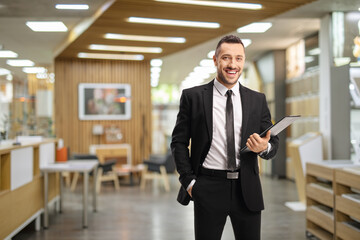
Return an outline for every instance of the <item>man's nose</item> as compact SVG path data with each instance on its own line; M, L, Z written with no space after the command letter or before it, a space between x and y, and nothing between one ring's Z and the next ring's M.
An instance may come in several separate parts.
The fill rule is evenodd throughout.
M232 68L236 66L235 61L234 59L230 59L229 64L228 62L228 66Z

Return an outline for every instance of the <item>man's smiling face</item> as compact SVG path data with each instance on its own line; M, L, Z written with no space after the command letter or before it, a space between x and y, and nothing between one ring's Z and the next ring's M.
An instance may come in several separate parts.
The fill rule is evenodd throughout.
M220 47L220 52L219 50L218 55L213 57L214 63L217 68L217 78L219 82L220 82L229 89L233 87L237 82L242 72L245 61L245 54L244 47L239 43L222 43Z

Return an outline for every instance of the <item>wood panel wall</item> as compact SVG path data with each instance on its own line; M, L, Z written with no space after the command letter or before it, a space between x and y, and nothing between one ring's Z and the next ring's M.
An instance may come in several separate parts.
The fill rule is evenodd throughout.
M56 137L64 139L64 145L70 147L71 153L88 153L90 144L104 144L104 139L92 134L92 126L96 124L100 124L104 126L116 125L120 128L123 135L122 143L129 143L132 147L132 160L133 164L141 163L144 159L148 158L151 151L151 111L152 107L151 102L150 67L149 61L143 61L139 62L131 61L67 59L55 59L55 127ZM78 113L78 87L79 83L127 83L131 85L131 113L132 115L130 120L79 120Z

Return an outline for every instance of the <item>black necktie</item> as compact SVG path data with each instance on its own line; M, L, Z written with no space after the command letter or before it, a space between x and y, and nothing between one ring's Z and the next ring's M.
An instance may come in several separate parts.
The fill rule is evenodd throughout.
M232 90L228 90L226 94L227 94L226 111L226 129L227 149L227 166L229 170L235 170L236 168L235 146L234 127L234 126L233 105L231 95L232 97Z

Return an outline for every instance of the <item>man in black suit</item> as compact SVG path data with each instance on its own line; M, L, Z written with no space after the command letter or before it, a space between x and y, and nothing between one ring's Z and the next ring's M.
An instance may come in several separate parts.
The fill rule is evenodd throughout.
M179 111L176 124L172 136L171 148L180 177L181 187L177 200L183 205L187 205L191 198L194 202L195 224L195 239L200 240L220 240L227 216L230 217L236 239L260 239L261 212L264 208L259 172L257 156L267 159L274 158L278 147L278 137L270 137L270 131L267 132L266 136L262 138L258 135L272 125L271 117L264 94L253 91L241 85L238 80L242 72L245 60L245 50L241 39L232 35L222 37L218 44L213 59L218 72L215 79L207 84L184 90L181 97ZM239 152L246 145L250 151Z

